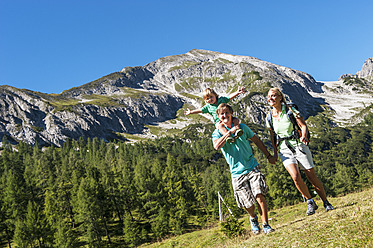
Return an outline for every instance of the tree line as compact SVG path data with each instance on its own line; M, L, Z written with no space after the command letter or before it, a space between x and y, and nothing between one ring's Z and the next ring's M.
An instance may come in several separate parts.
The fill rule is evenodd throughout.
M213 125L194 124L187 127L180 135L139 142L132 144L117 141L105 142L96 138L85 140L67 140L61 148L51 146L42 148L20 143L14 148L4 139L0 159L0 238L2 247L77 247L84 246L93 247L134 247L142 243L159 240L169 235L177 235L203 227L217 221L219 216L218 209L217 192L219 191L236 215L244 213L236 207L231 185L229 168L220 151L213 150L211 136ZM361 125L350 128L340 128L329 125L325 116L320 116L312 120L316 127L311 127L312 135L310 146L316 166L316 171L322 181L329 196L334 196L351 192L373 185L373 164L372 141L373 134L369 118ZM261 165L270 189L267 199L270 209L300 202L302 198L280 161L273 166L266 162L264 155L253 146L255 156ZM248 123L268 147L270 143L267 131L261 126Z

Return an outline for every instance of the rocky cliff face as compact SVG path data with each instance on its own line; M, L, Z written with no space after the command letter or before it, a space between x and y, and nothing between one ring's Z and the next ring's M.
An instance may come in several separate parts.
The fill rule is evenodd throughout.
M356 73L355 75L349 74L345 74L341 76L340 75L339 81L342 81L344 85L343 87L347 87L346 86L354 91L361 93L366 93L373 94L373 58L368 58L363 65L361 70Z
M357 76L361 78L365 78L369 80L373 81L373 56L372 58L368 58L365 62L361 70L356 73Z
M178 114L178 110L188 107L193 109L201 107L202 91L207 87L211 87L221 95L228 95L240 86L245 86L248 92L235 99L232 104L236 106L236 115L245 120L262 124L268 109L266 98L266 93L270 87L279 87L288 96L288 100L298 104L302 113L306 118L321 110L320 104L324 104L323 99L312 97L310 93L318 93L322 91L321 84L315 81L309 74L247 56L239 56L203 50L193 50L185 54L161 58L142 67L128 67L84 85L67 90L57 95L18 89L8 86L0 86L0 137L6 135L16 142L21 140L33 144L51 144L59 146L68 138L76 139L80 138L97 137L108 140L122 137L122 134L139 134L148 131L146 125L160 123L173 120L186 125L192 120Z
M240 96L238 100L240 107L238 108L240 117L248 117L250 121L259 122L263 120L267 110L266 92L271 87L279 87L283 92L289 96L289 100L299 103L305 116L308 117L321 109L319 107L323 100L313 98L308 92L321 92L321 84L318 83L308 74L285 67L266 62L253 57L232 55L202 50L192 50L186 54L162 58L145 66L144 69L152 73L154 76L145 81L153 86L156 85L157 89L166 91L181 97L188 103L193 104L196 108L201 106L190 100L190 97L184 97L188 94L192 94L201 98L203 90L207 87L211 87L217 92L222 95L228 95L240 85L246 87L249 92L246 96ZM243 97L247 101L241 101ZM125 67L122 72L127 71Z
M168 94L149 94L147 93L137 97L133 97L122 95L114 100L110 99L113 102L109 104L95 100L91 100L92 104L83 100L79 100L62 107L56 104L59 100L51 101L50 97L44 97L3 85L0 89L0 132L1 136L8 135L14 142L23 141L33 144L38 143L42 145L51 144L59 146L69 138L73 139L98 137L106 140L117 139L121 139L121 133L136 133L141 132L144 128L144 124L155 120L159 121L163 121L174 118L176 110L181 107L183 103L181 99Z
M365 79L369 81L373 81L373 56L372 58L368 58L363 65L361 70L356 73L355 75L351 74L344 74L340 76L339 80L341 81L345 79L346 78L358 78Z

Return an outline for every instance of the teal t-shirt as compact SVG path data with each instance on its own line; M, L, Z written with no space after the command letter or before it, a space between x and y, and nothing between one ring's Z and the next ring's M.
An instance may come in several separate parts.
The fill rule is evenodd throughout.
M284 104L282 107L282 111L279 116L280 117L276 118L272 117L273 131L281 137L287 137L291 135L292 135L293 128L293 124L292 123L287 115L287 108ZM289 142L292 146L296 146L299 141L295 140L289 140ZM279 149L282 149L287 147L284 141L282 141L279 145ZM298 112L294 107L292 109L295 114L299 114L299 110ZM270 126L267 119L266 120L266 125L269 129L271 127Z
M247 173L254 169L258 164L257 160L254 158L252 149L248 139L252 138L255 134L248 126L244 124L240 124L240 127L243 131L243 135L236 139L234 143L228 144L230 143L225 143L221 150L228 164L229 164L232 178L236 178L243 174ZM212 135L213 141L223 136L217 128ZM227 130L230 129L226 126Z
M201 109L202 113L208 113L213 116L214 122L215 124L220 121L220 120L217 115L216 111L218 106L222 103L227 103L231 100L227 97L219 97L217 101L217 104L208 104L204 105Z

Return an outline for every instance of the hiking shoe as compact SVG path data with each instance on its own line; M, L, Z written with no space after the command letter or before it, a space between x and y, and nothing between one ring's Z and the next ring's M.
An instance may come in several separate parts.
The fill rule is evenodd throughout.
M235 138L237 138L243 135L243 130L241 129L237 129L239 130L236 130L235 134Z
M251 228L251 232L252 231L254 235L256 235L260 233L260 229L258 219L256 215L255 218L250 217Z
M334 208L328 201L327 199L323 204L325 209L326 209L327 212L331 210L334 210Z
M313 199L308 199L307 202L307 210L306 214L309 215L311 215L315 213L315 210L319 209L318 208L318 207L314 201Z
M229 136L226 141L226 142L230 144L234 142L235 140L233 137Z
M263 232L263 233L268 234L274 231L274 229L272 229L268 223L263 223L263 230L262 228Z

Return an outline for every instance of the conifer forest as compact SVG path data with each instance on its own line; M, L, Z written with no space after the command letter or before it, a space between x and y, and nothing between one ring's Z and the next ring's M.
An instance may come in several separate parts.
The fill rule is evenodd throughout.
M217 191L221 194L234 213L238 216L244 212L236 207L232 189L229 168L221 152L213 149L211 137L213 125L193 124L184 129L178 135L133 143L115 141L105 142L96 138L87 140L67 140L62 147L44 147L32 146L22 143L12 146L4 138L0 159L0 247L135 247L143 243L159 240L170 235L176 235L205 227L219 220ZM311 132L310 148L313 154L317 174L324 185L327 195L334 196L356 191L373 185L373 171L372 132L373 116L367 116L363 122L357 126L346 128L330 126L326 117L320 115L308 119ZM260 164L270 190L267 196L268 207L272 209L301 202L303 198L296 189L292 180L279 160L275 165L267 163L264 155L253 146L255 156ZM271 151L268 132L263 126L246 123L259 136Z

